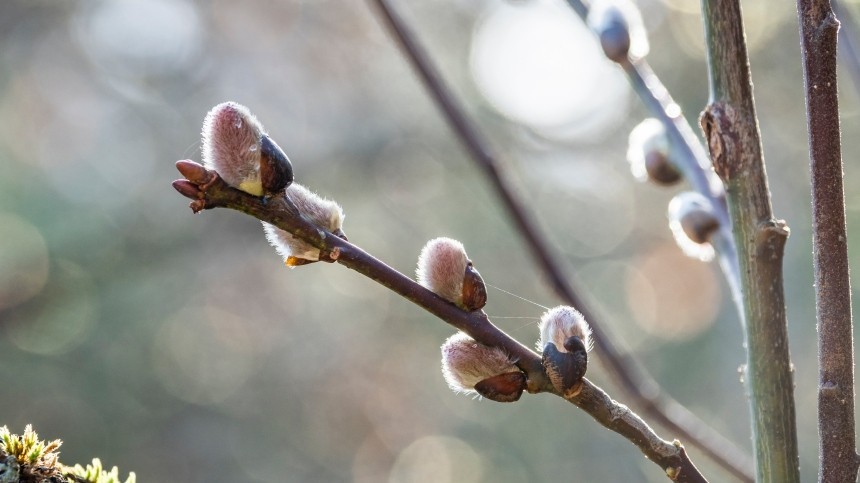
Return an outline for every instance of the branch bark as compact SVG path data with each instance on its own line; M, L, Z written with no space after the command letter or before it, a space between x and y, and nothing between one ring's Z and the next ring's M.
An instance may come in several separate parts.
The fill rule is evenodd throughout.
M830 0L831 6L834 13L839 20L838 39L838 48L843 64L847 69L850 74L853 85L856 91L860 94L860 45L858 45L857 28L853 16L849 11L851 8L843 6L838 0Z
M566 303L575 307L588 319L595 336L598 354L605 363L609 373L632 400L647 416L698 448L708 457L742 481L752 481L749 458L721 435L665 393L656 381L644 371L634 358L617 346L600 319L581 296L573 281L562 273L556 255L516 194L498 163L496 155L444 81L441 75L411 30L385 0L374 0L389 27L447 121L475 163L480 168L496 191L515 227L523 238L554 291ZM736 274L736 261L729 257L726 267ZM733 248L725 248L722 253L728 253ZM723 246L731 247L731 241ZM708 188L709 197L714 197Z
M784 222L773 217L755 107L739 0L702 0L707 50L711 99L700 119L716 172L725 184L735 240L738 248L746 323L747 361L745 378L749 388L757 481L787 483L799 481L799 469L792 373L789 352L782 277L783 248L789 232Z
M278 196L264 200L228 186L217 173L190 161L180 161L176 165L187 179L175 181L174 186L182 195L192 199L191 207L194 212L220 207L236 210L277 226L319 249L326 255L327 261L336 262L377 282L414 303L450 325L466 333L480 343L501 348L517 360L517 365L527 376L529 393L547 392L560 396L547 377L540 356L495 326L483 311L465 312L353 244L321 229L303 217L286 196ZM600 424L628 439L650 460L659 466L672 481L695 483L708 482L689 458L680 442L663 440L637 415L626 406L613 400L601 389L583 378L582 391L566 400L585 411Z
M819 481L826 482L856 481L860 463L856 454L854 410L854 358L851 299L848 258L837 82L837 35L839 24L827 0L797 0L804 73L812 184L813 220L813 245L819 344L818 422L819 426Z

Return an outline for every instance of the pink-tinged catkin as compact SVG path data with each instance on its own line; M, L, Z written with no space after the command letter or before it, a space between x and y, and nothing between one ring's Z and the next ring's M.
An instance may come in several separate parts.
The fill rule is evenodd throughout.
M591 328L581 313L572 307L566 306L558 306L549 310L542 315L539 325L540 333L540 339L537 344L538 351L542 351L548 342L552 342L560 352L567 352L564 343L569 337L575 336L579 337L588 351L592 350L593 342L591 336Z
M462 304L463 283L465 272L469 262L463 243L450 238L440 237L429 241L422 250L419 257L416 273L419 284L432 291L443 298L458 305Z
M519 371L511 357L503 349L487 346L477 342L466 334L460 331L446 340L441 348L442 356L442 371L445 379L450 388L456 392L475 393L475 385L488 378L503 374Z
M259 197L264 194L260 174L261 140L265 132L261 124L246 107L234 102L224 102L212 108L204 119L202 134L202 156L204 165L210 169L214 169L228 185Z
M345 215L339 204L334 201L323 198L298 183L293 183L286 189L285 193L296 207L299 213L319 228L333 233L341 230ZM320 250L297 238L291 234L272 225L264 222L263 224L267 240L286 261L291 257L312 261L319 260Z

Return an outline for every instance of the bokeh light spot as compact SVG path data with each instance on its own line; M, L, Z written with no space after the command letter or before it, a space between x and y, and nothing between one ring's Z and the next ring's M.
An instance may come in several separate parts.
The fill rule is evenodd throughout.
M49 274L49 261L46 243L40 232L35 226L16 216L0 212L0 227L2 227L2 236L0 236L0 310L12 307L21 303L38 294L46 284Z
M427 436L415 441L399 453L391 471L388 482L393 483L421 483L431 481L438 483L448 483L452 482L465 483L481 481L483 463L481 458L470 445L459 439L445 436Z
M471 48L471 70L478 88L493 107L512 120L527 125L546 137L572 139L591 137L616 125L626 115L629 96L629 87L620 70L604 57L592 32L564 5L543 1L519 3L500 2L476 25Z
M83 50L89 54L96 64L113 74L138 74L150 76L162 72L168 72L185 67L187 60L199 51L202 39L202 28L198 12L192 3L181 0L127 0L119 2L97 2L94 7L84 9L78 17L76 33Z
M782 25L788 22L795 22L794 10L783 8L784 3L776 0L760 0L753 2L746 2L743 6L744 23L748 26L745 30L745 40L749 52L754 52L769 47L769 43L775 36ZM705 58L705 47L700 3L687 0L661 0L670 11L665 22L672 31L678 41L676 45L693 58Z
M633 269L625 283L628 304L636 322L651 335L667 340L680 341L692 339L712 325L715 320L720 304L721 292L711 266L684 256L676 247L667 244L651 251L633 263Z
M39 297L29 301L35 307L31 310L23 310L12 316L7 328L9 339L22 350L44 355L55 355L65 353L83 343L96 324L97 310L97 290L91 276L79 266L69 261L59 260L55 265L52 275Z
M164 387L175 396L190 403L208 405L219 403L233 394L242 386L256 367L259 358L256 345L244 328L244 321L242 317L211 306L184 309L165 321L155 336L153 352L153 363L156 374Z

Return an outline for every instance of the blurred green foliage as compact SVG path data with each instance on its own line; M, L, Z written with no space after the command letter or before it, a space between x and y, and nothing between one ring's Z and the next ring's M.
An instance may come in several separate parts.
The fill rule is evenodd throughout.
M511 406L469 399L449 392L439 371L439 346L452 330L374 283L336 265L318 264L288 270L264 240L259 222L237 213L217 211L194 216L171 187L174 159L199 159L199 126L209 107L229 99L248 105L292 159L297 180L344 206L348 238L408 275L425 240L441 235L460 239L487 282L548 307L557 303L490 190L456 142L368 5L360 0L217 2L150 0L61 2L15 0L0 2L0 386L0 423L19 428L30 422L44 434L64 439L63 461L89 461L94 455L139 475L142 481L501 481L663 481L663 477L633 446L555 397L527 396ZM481 31L493 15L519 8L523 16L546 2L436 1L398 3L502 155L504 166L563 257L561 263L579 280L613 332L677 399L743 447L749 448L748 410L736 370L744 359L738 322L718 270L684 258L671 241L664 211L674 191L634 183L624 160L627 134L646 115L614 68L592 54L593 41L576 45L583 58L549 60L580 77L572 99L609 98L589 111L553 111L552 123L513 123L511 110L557 96L552 74L527 79L535 92L518 91L481 66L553 51L470 50L474 32L484 32L483 45L505 45L503 35L528 35L530 31ZM745 4L756 96L775 209L791 226L785 273L804 480L816 475L815 406L816 354L807 152L795 5L770 0ZM696 2L644 0L639 3L651 36L651 62L693 123L707 97ZM847 74L840 79L850 239L860 223L860 183L852 161L858 154L858 97ZM541 308L491 288L487 312L512 335L531 346ZM718 482L728 478L693 449L695 462ZM598 363L589 376L624 401Z

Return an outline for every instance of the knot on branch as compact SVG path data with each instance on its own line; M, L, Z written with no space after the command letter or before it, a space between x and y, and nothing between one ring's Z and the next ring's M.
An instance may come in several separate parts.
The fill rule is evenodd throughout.
M756 235L756 248L757 256L764 259L781 260L783 256L784 246L791 231L784 220L777 220L771 219L760 223Z
M816 35L820 35L829 30L835 33L839 29L840 23L831 7L829 2L810 2L807 8L803 13L802 21L816 32Z
M700 124L706 140L715 171L723 181L727 182L737 177L745 168L743 164L745 159L740 154L740 135L737 130L738 118L737 112L731 105L721 102L713 102L705 108L700 117Z

